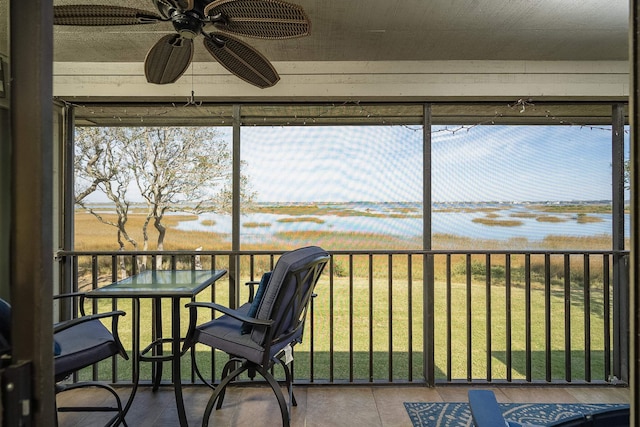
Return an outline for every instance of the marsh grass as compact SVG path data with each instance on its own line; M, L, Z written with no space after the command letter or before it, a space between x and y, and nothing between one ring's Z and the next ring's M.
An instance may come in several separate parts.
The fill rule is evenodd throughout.
M247 223L243 223L243 226L247 228L267 228L271 226L271 223L263 222L245 222Z
M582 213L579 213L576 218L577 222L582 224L585 223L591 223L602 222L603 220L602 218L598 217L590 216L586 214Z
M509 215L510 217L519 218L534 218L538 215L536 213L530 212L514 212Z
M164 225L168 228L167 235L164 245L166 250L194 250L198 247L208 248L215 247L222 249L230 249L230 244L219 234L210 232L178 230L175 227L179 222L198 219L196 215L167 215L163 221ZM80 251L90 250L101 251L109 251L118 250L117 231L115 227L101 223L92 215L78 210L75 215L75 250ZM142 228L145 218L145 214L129 214L127 229L133 239L137 242L139 251L141 250L143 241ZM158 233L151 223L148 228L150 244L149 250L156 250ZM116 222L115 214L102 214L108 221ZM127 244L124 250L136 250L133 245Z
M317 216L330 215L342 217L364 217L387 218L411 218L422 217L420 210L414 207L394 207L392 211L388 213L382 212L375 212L367 209L363 210L344 207L337 207L332 204L326 204L320 205L312 203L311 204L273 205L257 205L246 209L246 213L267 213L279 215L302 216Z
M472 222L481 224L489 226L512 227L522 226L523 222L516 220L500 219L496 216L490 217L488 216L483 218L476 218L472 219Z
M542 215L544 216L540 216L536 217L536 221L540 222L555 223L567 222L568 220L567 218L549 215Z
M284 223L308 222L311 222L321 224L325 223L325 221L317 217L299 216L301 217L286 218L282 218L277 220L277 222Z
M247 213L264 213L284 215L318 215L323 213L323 209L317 204L307 204L301 205L297 204L293 205L288 205L256 205L247 209Z
M546 212L569 213L589 213L610 214L612 211L612 204L603 203L601 204L569 204L547 205L529 205L528 208L534 210Z
M278 232L268 244L257 244L243 245L242 250L286 250L313 243L328 249L347 250L396 250L419 249L422 244L422 239L418 238L411 240L394 236L371 233L344 233L325 231ZM516 238L503 241L480 240L445 234L435 234L432 239L432 245L435 250L444 250L464 248L473 248L479 250L537 250L565 250L569 247L578 250L605 250L610 248L611 242L609 235L600 235L584 237L564 236L549 236L540 242L532 242L524 238ZM97 222L90 214L76 214L76 250L111 251L116 250L114 228ZM230 250L230 244L221 236L215 233L196 231L184 231L173 228L168 231L168 237L165 246L165 250L194 250L201 245L204 250ZM359 278L369 273L366 257L354 257L354 274ZM434 266L436 278L444 278L446 273L446 260L444 256L434 257ZM129 220L133 237L141 242L142 235L136 233L144 220L143 215L134 215ZM101 276L110 277L111 271L111 259L99 259ZM348 266L348 258L337 256L334 260L338 274ZM388 267L386 261L376 261L374 274L383 274ZM531 263L533 271L544 269L544 260L534 258ZM562 259L552 259L552 271L558 271L562 277ZM168 226L191 217L171 216ZM453 265L464 263L464 256L452 256ZM79 264L86 272L91 263L88 258ZM396 266L396 273L407 275L405 266ZM504 267L504 262L494 256L494 264ZM203 268L210 268L210 262L203 256ZM150 229L150 239L157 238L156 230ZM579 259L573 263L573 271L583 261ZM518 271L523 265L512 265L513 271ZM258 261L266 264L259 268L268 268L270 261ZM242 271L248 270L248 262L241 265ZM226 268L226 265L218 264L215 268ZM518 263L517 258L513 257L511 262ZM186 263L182 268L190 268L190 264ZM500 276L492 271L495 279Z
M473 207L446 207L434 208L434 212L459 213L465 213L486 212L490 213L493 212L497 212L502 211L507 209L506 207L488 206L477 206Z

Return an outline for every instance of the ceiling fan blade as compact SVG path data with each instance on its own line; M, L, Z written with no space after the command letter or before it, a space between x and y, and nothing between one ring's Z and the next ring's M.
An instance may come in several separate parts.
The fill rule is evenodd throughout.
M205 35L204 44L209 53L223 66L232 73L241 79L251 84L260 88L267 88L273 86L279 81L280 77L269 61L255 49L243 42L233 37L217 33Z
M145 61L145 75L149 83L162 84L172 83L179 79L187 69L191 62L193 55L194 48L192 39L183 38L176 34L170 34L161 38L148 52Z
M195 5L195 0L154 0L157 6L166 6L171 7L183 12L188 11L193 9Z
M269 39L284 39L305 36L309 34L311 24L303 8L297 5L278 0L217 0L208 4L204 9L205 16L209 16L216 27L227 32L250 37Z
M132 8L116 6L98 5L66 5L64 6L54 6L54 17L53 21L55 25L94 26L128 25L145 24L154 23L165 20L159 15L148 11Z

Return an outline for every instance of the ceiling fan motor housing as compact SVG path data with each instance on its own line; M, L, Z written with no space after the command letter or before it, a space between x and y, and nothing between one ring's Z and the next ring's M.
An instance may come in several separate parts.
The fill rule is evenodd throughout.
M175 29L183 38L193 39L201 33L203 25L202 17L196 13L189 11L182 13L175 13L172 17L172 22Z

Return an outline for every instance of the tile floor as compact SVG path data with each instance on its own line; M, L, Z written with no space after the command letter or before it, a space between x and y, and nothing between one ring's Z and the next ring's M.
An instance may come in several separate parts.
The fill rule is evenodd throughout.
M294 389L298 405L292 409L292 427L350 427L369 426L391 427L412 426L403 405L404 401L458 402L467 400L468 386L447 385L432 388L408 385L404 386L299 386ZM209 426L229 426L268 427L281 425L279 410L275 397L267 386L230 387L221 410L214 411ZM520 386L477 387L493 389L499 402L629 403L628 388L596 386L588 387ZM169 387L163 387L155 393L148 387L141 387L126 418L130 427L173 427L178 425L173 390ZM190 426L201 426L203 412L211 392L204 386L185 386L184 397ZM68 414L60 414L60 427L93 426L100 425L100 420L107 419L106 414ZM97 390L73 390L58 396L58 405L107 399L107 395ZM129 388L120 388L121 395L127 396Z

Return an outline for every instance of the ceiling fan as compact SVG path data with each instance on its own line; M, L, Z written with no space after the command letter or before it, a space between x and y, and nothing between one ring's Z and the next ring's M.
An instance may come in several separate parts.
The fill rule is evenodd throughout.
M275 86L280 77L272 65L260 52L231 34L264 39L286 39L309 35L310 22L302 7L279 0L152 0L159 13L133 8L109 5L66 5L54 6L54 25L91 26L142 25L171 21L176 33L163 36L151 47L146 56L144 69L147 82L158 84L172 83L179 79L191 64L194 50L194 39L202 33L205 48L222 66L241 79L260 88ZM211 26L218 31L206 32L207 26Z

